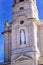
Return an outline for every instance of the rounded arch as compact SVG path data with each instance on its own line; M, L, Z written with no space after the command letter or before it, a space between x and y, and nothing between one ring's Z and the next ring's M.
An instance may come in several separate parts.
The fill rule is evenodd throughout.
M28 19L24 16L19 16L16 21L17 22L19 22L23 20L25 23L27 20Z

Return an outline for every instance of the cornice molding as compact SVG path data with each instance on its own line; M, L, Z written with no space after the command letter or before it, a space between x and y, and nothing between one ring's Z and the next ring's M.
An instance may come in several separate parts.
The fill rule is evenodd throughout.
M2 32L2 34L9 33L11 33L11 30L7 30L7 31Z

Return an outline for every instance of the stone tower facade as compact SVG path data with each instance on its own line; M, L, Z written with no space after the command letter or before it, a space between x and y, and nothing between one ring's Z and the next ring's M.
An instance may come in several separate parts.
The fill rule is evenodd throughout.
M38 60L37 62L39 55L40 57L40 55L37 45L37 27L36 23L38 19L38 15L37 11L36 2L35 0L15 0L15 4L13 6L13 11L12 18L13 16L12 30L12 52L11 61L11 65L38 65Z
M4 63L5 61L4 65L37 65L41 63L42 64L43 64L42 62L43 56L42 58L43 54L42 52L43 52L42 48L43 46L42 47L43 43L42 45L43 39L42 40L43 36L43 33L42 35L43 31L43 24L41 23L40 22L39 18L38 17L38 13L36 4L36 0L14 0L13 6L12 9L12 24L11 22L9 26L8 21L5 22L5 29L3 33L1 34L4 34L4 42L5 40L4 45ZM41 26L42 24L42 28Z

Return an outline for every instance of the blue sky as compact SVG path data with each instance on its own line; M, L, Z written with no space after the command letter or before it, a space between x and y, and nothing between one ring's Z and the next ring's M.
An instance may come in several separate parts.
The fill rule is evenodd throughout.
M13 0L0 0L0 62L3 62L4 58L4 42L3 35L1 33L4 29L4 24L5 20L9 19L8 20L10 23L12 20L12 4ZM43 0L37 0L37 5L38 9L39 19L43 19Z

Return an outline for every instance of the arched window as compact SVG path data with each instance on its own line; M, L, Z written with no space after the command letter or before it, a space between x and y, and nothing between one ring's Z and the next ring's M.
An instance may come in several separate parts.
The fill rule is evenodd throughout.
M19 0L19 2L25 1L23 0Z
M20 44L26 44L26 39L25 32L22 28L22 30L20 30Z
M20 10L23 10L25 8L21 7L20 6Z

